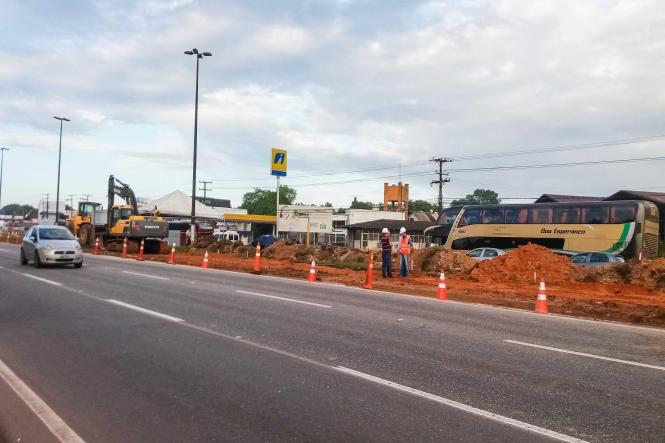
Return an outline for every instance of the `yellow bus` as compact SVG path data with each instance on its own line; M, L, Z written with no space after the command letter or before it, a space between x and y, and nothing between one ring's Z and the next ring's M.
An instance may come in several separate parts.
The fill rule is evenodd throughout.
M567 253L586 252L605 252L629 258L637 257L642 253L644 257L655 258L658 253L659 216L657 207L650 201L611 201L568 203L474 205L466 206L456 216L445 244L447 249L469 250L481 247L508 249L531 243Z

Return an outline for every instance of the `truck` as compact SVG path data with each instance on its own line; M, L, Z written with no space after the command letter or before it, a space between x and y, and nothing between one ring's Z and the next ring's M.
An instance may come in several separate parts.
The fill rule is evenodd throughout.
M159 216L149 216L139 215L137 199L131 187L118 179L111 174L108 181L108 200L106 210L102 210L100 203L85 201L79 203L77 213L69 219L68 226L72 233L80 238L81 245L92 245L95 238L99 238L103 247L112 251L120 251L126 238L129 246L134 250L143 240L145 253L156 253L160 252L162 241L168 237L168 223ZM114 204L116 195L124 200L124 204Z

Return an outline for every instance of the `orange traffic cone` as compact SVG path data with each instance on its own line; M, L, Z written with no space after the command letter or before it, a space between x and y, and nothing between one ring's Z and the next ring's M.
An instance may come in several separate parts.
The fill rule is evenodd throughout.
M446 279L443 267L441 269L440 275L440 279L437 290L437 299L440 300L448 300L447 293Z
M260 269L261 253L261 248L259 243L257 241L255 256L253 272L260 272L261 268Z
M141 241L138 255L136 259L139 261L145 261L144 254L144 239L141 239Z
M541 278L537 299L535 310L536 313L547 314L548 312L548 306L546 292L544 279Z
M316 274L315 261L312 261L311 264L308 276L308 281L311 282L316 282Z
M122 251L121 256L124 258L128 257L127 256L127 238L125 237L123 241L122 247Z
M367 270L365 284L362 286L366 289L372 289L373 269L373 251L370 251L370 253L368 261L368 266Z
M175 241L172 245L172 248L170 253L168 259L167 263L170 264L175 265Z
M207 249L204 255L201 267L205 269L208 269L209 260L208 256L208 252Z
M99 237L97 237L95 243L93 253L95 255L99 255L99 246L100 248L99 241Z

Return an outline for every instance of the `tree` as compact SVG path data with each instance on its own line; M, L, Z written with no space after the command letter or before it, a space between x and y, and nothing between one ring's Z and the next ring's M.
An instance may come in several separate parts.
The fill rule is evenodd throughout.
M0 214L7 215L23 216L31 211L36 209L30 205L24 204L26 205L22 205L14 203L6 205L0 210Z
M451 204L451 206L461 206L477 204L497 204L501 201L498 197L498 193L494 191L487 189L477 189L471 194L467 194L465 198L457 200L454 200Z
M360 201L355 196L351 204L350 209L363 209L372 210L374 207L373 203Z
M276 191L267 190L256 188L255 190L244 194L240 208L245 209L251 214L262 215L276 215ZM292 204L296 197L297 191L294 189L284 185L280 186L280 204Z
M425 213L437 212L438 206L425 200L409 200L409 212L427 212Z

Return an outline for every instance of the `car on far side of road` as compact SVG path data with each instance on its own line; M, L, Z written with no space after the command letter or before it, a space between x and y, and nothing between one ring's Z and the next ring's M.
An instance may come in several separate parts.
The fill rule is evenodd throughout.
M269 234L264 234L255 239L251 244L251 246L255 246L260 243L261 249L264 249L271 245L277 241L279 241L279 238Z
M83 258L81 246L78 241L66 227L54 225L44 225L40 224L32 227L28 230L23 238L20 253L20 261L21 265L26 265L30 260L38 268L44 265L64 265L71 264L76 268L81 268L83 264Z
M585 267L599 267L617 264L624 263L624 259L619 256L602 252L587 252L583 253L578 253L571 258L571 261L576 264Z
M470 257L480 261L493 259L506 253L503 249L493 248L486 247L488 248L477 248L470 251L466 254Z

